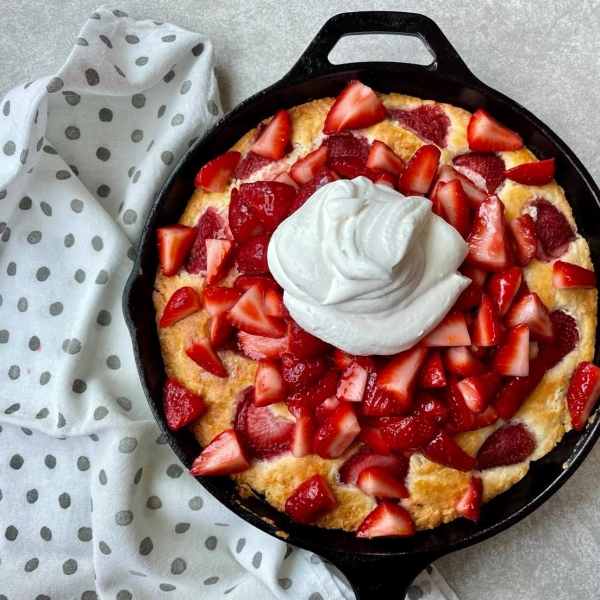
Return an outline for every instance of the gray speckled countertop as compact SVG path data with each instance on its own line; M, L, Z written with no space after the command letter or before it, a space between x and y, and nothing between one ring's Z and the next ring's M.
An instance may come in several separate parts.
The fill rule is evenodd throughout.
M370 0L290 0L216 1L202 0L120 0L118 7L137 17L149 17L207 33L213 40L217 56L218 76L225 110L281 77L296 60L323 23L333 14L350 10L404 10L425 13L437 22L472 71L485 82L526 106L569 144L596 180L600 181L599 131L600 61L600 4L599 0L514 0L494 1ZM592 600L600 597L596 574L600 560L600 528L598 490L600 486L600 445L563 489L526 520L488 541L441 559L435 564L462 600L504 600L515 598L531 600ZM0 96L17 83L55 72L65 60L85 19L98 5L100 0L4 0L1 16L0 55L2 59L0 77ZM345 48L344 59L417 59L424 55L415 40L354 38Z

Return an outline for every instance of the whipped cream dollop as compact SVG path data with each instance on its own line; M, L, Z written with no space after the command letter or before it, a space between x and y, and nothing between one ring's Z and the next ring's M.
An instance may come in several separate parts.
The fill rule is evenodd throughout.
M302 207L281 223L272 236L268 250L268 262L271 273L284 290L284 303L297 323L310 333L344 351L360 355L390 355L410 348L436 326L448 312L470 280L456 271L468 253L468 246L455 229L431 211L431 201L422 197L406 197L387 186L374 184L367 178L359 177L352 180L341 180L330 183L316 191Z

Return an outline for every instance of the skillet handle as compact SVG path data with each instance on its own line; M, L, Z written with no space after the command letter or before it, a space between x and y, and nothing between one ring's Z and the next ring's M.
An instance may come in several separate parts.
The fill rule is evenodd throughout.
M475 77L469 70L454 48L434 21L427 16L415 13L388 11L364 11L338 14L328 20L315 37L297 62L282 80L286 85L302 82L312 78L337 72L367 68L375 63L360 63L337 65L333 65L327 58L339 39L347 35L371 34L384 33L414 36L421 40L433 57L433 62L425 66L410 64L416 70L423 70L435 72L440 75L463 81L476 81ZM383 66L388 63L376 63ZM390 63L396 67L399 63Z

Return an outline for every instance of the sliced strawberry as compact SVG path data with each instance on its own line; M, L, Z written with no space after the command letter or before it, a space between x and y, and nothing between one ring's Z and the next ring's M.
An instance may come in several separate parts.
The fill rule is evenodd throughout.
M510 236L512 239L515 256L518 264L523 267L528 265L536 255L538 250L538 242L535 231L535 223L530 214L526 213L511 221L508 225Z
M324 342L303 329L294 321L290 321L289 340L291 352L300 357L307 358L319 354L327 353L331 348L330 344Z
M247 206L258 219L266 232L273 232L277 227L287 216L296 196L295 188L289 185L275 181L258 181L251 183L244 183L240 186L239 191L241 201Z
M435 146L431 145L426 145L418 149L406 165L400 176L398 184L398 189L404 194L409 195L413 192L423 194L427 193L435 176L438 166L441 154L439 149Z
M255 274L268 273L269 269L267 258L267 249L271 238L271 234L260 234L252 237L243 242L237 252L236 265L238 270L243 273Z
M381 434L383 439L393 451L418 450L433 439L437 435L439 428L436 424L430 417L423 415L416 415L404 417L382 417L379 421Z
M353 179L360 176L364 176L372 180L373 180L377 177L379 173L365 167L365 163L361 158L354 156L343 156L330 159L329 166L336 174L343 178L349 179Z
M539 260L549 261L553 259L558 258L566 252L571 242L576 239L576 234L563 213L555 206L546 200L538 198L531 205L536 208L535 229L536 236L539 241L538 256Z
M316 431L314 439L314 451L323 458L327 458L331 459L338 458L345 452L352 443L360 431L360 427L353 409L351 405L347 403L340 403L340 405L329 419L322 424Z
M453 163L457 170L476 183L482 189L486 190L488 194L494 194L504 181L504 174L505 164L501 157L494 153L470 153L464 155L458 156L453 159Z
M291 438L291 452L294 457L299 458L312 454L313 450L313 443L315 428L315 422L311 413L309 410L304 410L298 415Z
M492 117L484 109L477 109L470 120L467 129L467 139L469 144L469 148L473 151L485 152L498 151L512 151L520 149L523 145L521 137L515 132L507 128Z
M204 448L199 456L195 460L189 472L194 476L210 476L229 475L242 472L246 470L250 467L250 462L239 437L233 429L228 429L219 434Z
M480 512L483 494L483 481L478 477L471 477L469 480L469 487L457 502L455 506L457 512L461 515L471 520L476 521L480 518Z
M319 357L307 359L298 357L292 354L287 354L282 356L282 375L290 391L294 392L310 386L315 383L325 374L328 365L325 358Z
M290 210L290 215L300 208L316 191L327 184L337 180L340 178L327 168L323 168L311 179L302 185L297 194L294 202Z
M443 358L444 366L447 372L464 377L481 374L488 370L485 364L478 360L467 347L452 347L445 350L443 354Z
M495 307L497 315L501 317L505 315L516 296L521 284L523 274L521 268L514 267L503 272L492 274L488 283L486 289Z
M292 187L296 192L299 188L298 184L291 178L288 172L283 171L277 175L272 181L283 183Z
M596 277L594 271L586 269L577 265L560 261L556 261L553 265L553 277L552 281L554 289L592 289L596 287L597 283Z
M475 414L468 406L458 386L456 378L452 377L445 391L445 402L449 412L448 419L444 426L445 430L452 435L473 429L475 421Z
M536 292L532 292L513 303L505 318L506 326L510 328L520 324L526 324L529 328L530 333L532 340L545 341L552 341L555 336L554 328L547 309Z
M579 341L580 336L576 320L566 312L558 309L550 314L550 319L552 323L555 334L555 338L553 342L539 342L539 348L538 355L544 362L547 369L551 369L562 361L562 359L575 349Z
M329 111L323 129L324 134L332 134L347 130L353 130L365 128L382 121L386 116L385 108L372 89L358 81L358 79L350 82L338 96Z
M168 427L173 431L177 430L198 418L205 411L205 405L203 399L199 396L191 392L176 379L172 378L166 380L163 389L163 403L165 415Z
M364 165L368 157L370 150L370 143L364 136L358 135L348 132L329 136L324 139L322 146L326 146L329 150L329 158L331 159L343 156L351 156L358 157Z
M473 264L463 263L459 269L462 274L472 280L472 282L482 288L484 287L489 274L489 271L484 268L479 267Z
M240 160L241 154L235 151L229 151L205 164L198 172L194 181L194 185L207 192L214 192L216 193L225 191Z
M457 383L457 386L466 404L471 411L477 414L484 412L485 410L496 397L499 391L501 384L501 376L496 372L492 371L483 375L468 377Z
M358 436L358 440L362 442L374 452L383 456L386 456L390 454L390 449L387 443L383 440L380 429L376 427L373 427L363 424L361 426L361 431Z
M197 274L206 270L207 266L207 260L206 239L226 239L231 237L227 221L224 215L218 212L210 205L200 217L195 228L196 232L196 236L186 264L187 271L192 274Z
M392 176L387 173L380 173L372 180L374 184L385 185L395 190L396 188L396 179Z
M394 537L408 537L414 535L415 531L414 523L409 513L400 505L384 500L370 513L368 514L358 528L356 534L357 538Z
M333 354L333 359L336 365L342 372L345 371L348 366L353 362L354 358L353 356L335 347Z
M312 410L317 408L323 404L328 398L334 397L339 378L339 371L333 367L320 379L316 383L310 387L306 387L289 395L286 402L289 411L293 414L298 414L299 409L307 408Z
M254 360L269 359L273 360L280 359L283 354L290 353L289 344L287 336L276 338L252 335L240 330L237 334L238 341L242 351L246 356Z
M571 379L568 391L567 399L567 403L571 418L573 428L577 431L581 431L585 426L593 407L600 396L600 368L589 362L581 362L577 367Z
M313 179L326 165L329 157L329 148L326 146L322 146L316 150L297 160L295 164L291 168L289 173L291 178L295 181L295 183L301 186Z
M175 291L170 298L165 307L159 323L159 327L164 328L168 327L191 315L201 310L202 305L197 293L193 288L186 286Z
M511 266L512 258L508 241L504 216L504 205L497 196L490 196L480 203L475 216L473 228L467 239L469 247L469 253L466 260L470 263L488 270L496 272L504 270Z
M473 469L477 460L468 454L454 441L450 435L442 430L438 434L431 442L420 450L426 458L431 461L463 472L467 472Z
M471 282L468 287L464 290L458 298L453 308L460 311L466 311L480 305L485 291L478 285L473 282Z
M272 160L267 158L261 157L250 150L244 157L239 164L236 169L233 176L236 179L245 180L257 171L272 163Z
M234 288L224 287L209 285L204 288L202 296L202 300L205 308L210 316L214 317L230 309L239 299L242 295L241 291Z
M371 451L367 446L361 446L355 453L346 460L339 470L340 482L351 485L356 485L360 473L365 469L374 466L378 466L384 468L389 472L397 479L403 481L408 472L408 460L401 455L392 453L384 456Z
M497 313L492 300L487 294L484 294L477 314L472 341L475 346L492 346L500 344L504 341L506 334L505 329Z
M398 121L403 127L413 132L419 137L424 140L433 143L442 148L445 148L447 144L447 135L451 125L450 119L439 104L424 104L412 110L397 109L388 109L388 117L392 120Z
M259 407L265 406L285 400L287 396L286 386L279 368L276 363L266 360L261 360L258 365L254 382L254 404Z
M440 166L437 182L446 183L458 179L460 182L472 208L476 208L487 196L486 192L476 186L474 182L466 176L459 172L450 165L444 165Z
M335 498L327 482L321 475L317 474L302 483L285 502L285 511L292 521L303 524L307 524L315 521L325 513L334 509L337 505Z
M189 347L185 351L188 357L194 361L195 363L208 372L218 377L225 378L227 377L227 373L220 359L212 347L209 338L205 337L194 343Z
M366 416L388 416L402 414L408 411L409 405L402 406L396 402L394 395L383 391L377 384L378 376L376 372L372 372L369 376L363 401L360 405L360 411Z
M157 240L161 270L164 276L169 277L175 275L183 264L188 254L194 243L196 236L196 231L194 228L179 224L163 227L157 229Z
M265 315L263 305L263 288L260 284L256 284L247 290L233 307L227 312L227 319L233 326L246 332L255 335L276 338L280 338L284 336L286 332L285 322L279 319Z
M487 427L494 424L498 421L499 417L498 413L493 405L489 405L485 411L479 414L475 414L474 422L471 430L475 430Z
M439 182L436 187L435 195L436 199L440 203L443 217L446 221L456 229L463 238L467 238L471 230L471 222L469 208L469 202L462 185L458 179L445 183Z
M213 348L216 348L222 345L229 337L233 330L233 326L227 321L225 313L221 313L211 318L210 325L210 342Z
M536 441L523 422L515 424L509 424L497 430L488 437L479 450L477 456L477 469L481 471L502 466L507 466L520 463L527 459L533 452L536 447Z
M504 176L508 179L524 185L538 186L542 186L551 182L554 177L555 171L555 160L552 158L546 160L538 161L522 164L505 171Z
M368 376L368 372L356 362L352 362L344 372L339 382L336 393L338 400L352 402L361 402L365 392Z
M519 376L523 377L529 375L529 329L526 324L521 324L509 329L506 341L498 349L494 356L493 367L496 372L504 376Z
M272 289L280 294L283 290L271 275L262 274L264 275L239 275L233 283L234 288L246 291L251 287L257 284L261 284L266 289Z
M471 339L468 332L464 316L460 311L454 310L447 314L437 327L421 340L420 345L428 347L433 346L443 347L458 346L466 346L471 344Z
M230 196L230 202L228 212L229 225L231 229L234 239L240 244L249 238L262 232L263 230L261 223L257 215L253 212L245 201L237 188L232 188Z
M252 146L251 151L257 155L272 160L279 160L284 156L286 147L290 141L291 131L291 121L288 114L284 109L280 109L263 129Z
M389 473L386 469L376 466L365 468L360 474L357 481L357 487L366 494L376 497L385 498L395 498L400 499L409 497L409 493L405 485Z
M207 259L207 271L206 280L209 285L220 279L224 276L227 263L234 249L234 241L223 239L206 239Z
M378 171L386 173L397 179L403 170L405 165L404 161L386 144L376 139L372 144L369 154L366 161L366 167Z
M434 350L425 361L417 385L422 388L438 388L443 387L447 384L440 352L438 350Z
M326 421L335 411L339 407L340 403L335 396L331 396L318 405L315 410L315 420L317 425L320 425Z
M266 315L279 318L288 319L290 318L289 312L283 302L283 298L282 294L270 288L265 289L264 302L264 311Z

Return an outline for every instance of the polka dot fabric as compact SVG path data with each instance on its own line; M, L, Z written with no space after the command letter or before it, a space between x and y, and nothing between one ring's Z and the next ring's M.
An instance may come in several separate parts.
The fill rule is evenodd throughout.
M221 114L211 41L199 34L150 20L136 21L118 8L103 6L89 17L65 66L56 75L15 87L0 103L0 473L0 599L77 600L156 598L266 598L326 600L354 598L340 574L312 554L297 550L252 528L221 506L185 471L157 428L141 390L121 309L122 290L130 272L137 242L155 193L185 151ZM409 594L409 598L443 598L431 574L423 573Z

